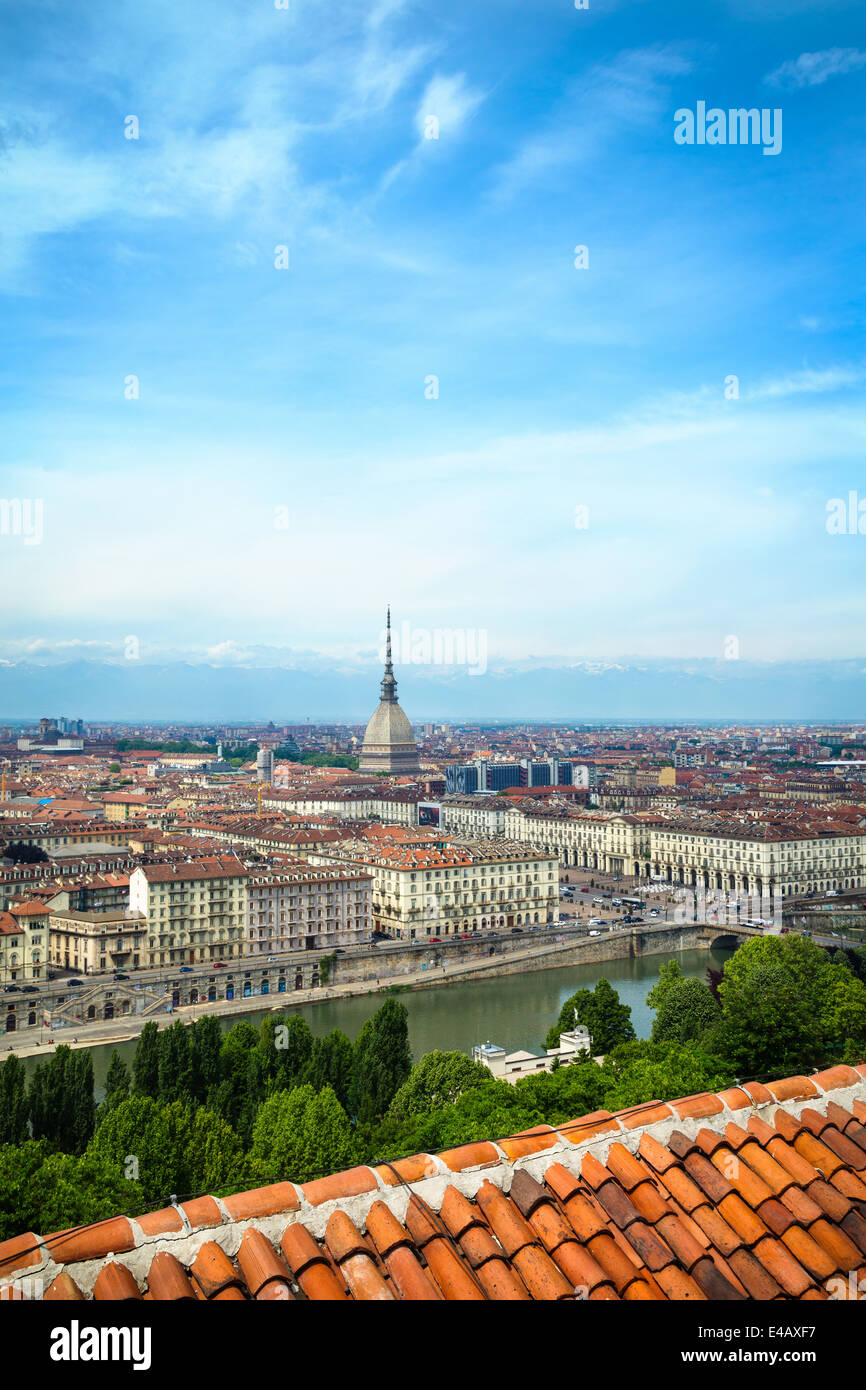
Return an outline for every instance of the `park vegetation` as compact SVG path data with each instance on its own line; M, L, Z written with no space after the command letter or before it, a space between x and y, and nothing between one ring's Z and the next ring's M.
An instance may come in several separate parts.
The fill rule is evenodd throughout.
M269 1015L258 1027L241 1020L224 1033L213 1014L160 1030L150 1021L140 1033L131 1067L113 1052L101 1103L95 1103L92 1054L62 1046L35 1067L28 1084L25 1066L13 1053L0 1067L0 1240L30 1229L43 1234L121 1213L134 1214L205 1191L221 1195L284 1179L302 1182L350 1167L512 1134L540 1124L559 1125L601 1108L614 1111L755 1079L766 1080L866 1058L866 951L826 952L803 936L750 939L727 962L723 972L707 971L707 982L683 976L676 959L663 963L647 1001L655 1014L649 1040L637 1040L628 1009L606 979L567 998L544 1043L551 1049L576 1022L590 1029L593 1057L508 1084L459 1051L434 1051L412 1066L406 1009L393 995L366 1021L354 1043L338 1030L316 1038L300 1015Z

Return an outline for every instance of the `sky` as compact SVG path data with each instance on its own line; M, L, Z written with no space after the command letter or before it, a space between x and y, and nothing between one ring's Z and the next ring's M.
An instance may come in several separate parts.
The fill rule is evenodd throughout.
M866 513L866 354L862 234L866 218L866 17L858 0L588 0L365 0L199 0L131 6L4 2L0 18L0 596L0 717L27 713L20 702L51 697L63 713L65 663L92 667L86 717L124 713L97 707L101 668L158 665L170 704L173 669L375 669L386 602L412 634L472 633L503 682L527 671L704 662L757 665L854 661L866 656L865 536L857 531L860 496ZM765 110L780 144L677 143L681 112ZM697 693L695 712L717 712Z

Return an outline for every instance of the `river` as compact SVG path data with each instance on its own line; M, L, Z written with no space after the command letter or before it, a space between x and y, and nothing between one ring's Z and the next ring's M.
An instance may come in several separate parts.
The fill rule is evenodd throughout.
M400 993L399 998L408 1010L410 1043L415 1060L435 1049L469 1051L474 1044L491 1040L510 1052L521 1049L543 1052L543 1040L566 998L581 987L591 987L602 977L606 977L632 1011L632 1023L639 1037L649 1037L653 1015L645 1004L646 994L656 980L661 964L671 957L662 954L598 963L545 969L481 980L473 980ZM322 1035L338 1027L353 1040L366 1020L382 1005L382 994L358 996L302 1005L285 1012L296 1012L306 1019L315 1035ZM106 1072L113 1048L131 1065L138 1039L92 1047L97 1100L102 1100ZM675 953L684 975L703 978L708 965L720 970L731 951L692 950ZM272 1010L261 1010L240 1016L255 1026ZM224 1031L240 1020L237 1015L219 1019ZM23 1059L29 1074L38 1062L37 1056Z

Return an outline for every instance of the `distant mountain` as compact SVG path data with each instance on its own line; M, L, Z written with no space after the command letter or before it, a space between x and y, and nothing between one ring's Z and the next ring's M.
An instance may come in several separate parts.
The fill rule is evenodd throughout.
M436 719L456 721L486 718L522 720L679 720L784 721L857 720L866 718L866 660L760 663L738 661L643 661L500 667L476 677L429 667L397 667L400 701L412 721ZM379 666L364 670L316 669L232 665L77 662L48 665L21 663L0 666L0 723L58 713L90 720L157 720L239 722L365 721L378 700Z

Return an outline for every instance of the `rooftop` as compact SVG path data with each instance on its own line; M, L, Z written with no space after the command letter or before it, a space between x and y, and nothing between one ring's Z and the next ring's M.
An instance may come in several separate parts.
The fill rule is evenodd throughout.
M837 1066L811 1077L791 1077L766 1085L754 1083L665 1103L653 1102L614 1114L596 1112L555 1128L546 1125L511 1137L472 1143L437 1155L421 1154L372 1167L362 1166L299 1185L289 1181L223 1198L200 1196L136 1218L120 1216L79 1229L40 1236L30 1231L0 1244L0 1288L28 1276L40 1277L49 1300L343 1301L714 1300L818 1300L851 1296L848 1275L866 1278L866 1067Z

